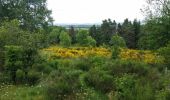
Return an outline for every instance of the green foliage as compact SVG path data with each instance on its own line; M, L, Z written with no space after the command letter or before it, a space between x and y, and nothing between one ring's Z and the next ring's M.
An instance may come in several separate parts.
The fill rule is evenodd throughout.
M42 74L34 70L30 70L28 73L27 78L27 80L30 85L34 85L35 84L39 81L41 75Z
M132 94L130 94L134 86L135 86L135 81L132 75L125 74L121 77L119 77L115 78L115 82L117 91L119 96L119 98L129 99L130 100L131 99L132 100L132 98L130 98L130 95L132 96Z
M76 42L76 36L77 32L72 25L69 30L70 31L68 31L72 41L72 44L75 44Z
M45 34L39 33L29 34L31 33L27 31L23 31L19 26L19 21L17 20L12 20L10 21L4 21L4 24L3 22L1 27L0 25L0 47L3 48L4 48L5 45L17 45L22 46L26 48L31 47L37 48L41 48L47 45L46 43L47 43L46 39Z
M164 62L166 65L166 67L170 68L170 42L166 47L160 48L158 51L160 55L164 57Z
M150 65L144 64L146 63L132 61L128 61L114 60L116 61L111 61L106 63L104 66L107 66L103 69L107 69L105 70L109 71L109 73L115 76L119 76L125 73L131 74L135 74L139 76L139 77L142 76L146 76L150 67L148 66Z
M87 39L87 45L90 46L96 46L96 41L90 36L88 36Z
M107 74L107 72L101 70L96 68L94 68L90 70L87 74L85 78L86 85L87 83L88 85L93 87L97 90L102 91L100 92L106 93L110 91L114 88L113 79L113 77L111 75Z
M77 42L81 45L86 45L87 41L87 38L89 34L88 33L86 30L80 30L76 35Z
M6 55L5 59L6 57L5 62L6 70L10 73L10 77L13 82L16 82L16 71L21 68L22 68L22 63L23 65L22 58L22 54L23 50L22 52L22 47L16 46L6 46L6 52L5 57Z
M59 43L59 40L60 32L59 28L56 28L52 30L48 36L48 40L50 44L54 44Z
M108 45L110 41L112 36L116 33L117 29L116 31L117 24L115 20L111 21L113 20L109 19L107 20L103 20L103 21L100 28L100 33L101 33L100 37L101 41L100 39L101 42L99 43L103 44L104 43Z
M22 28L33 32L34 31L38 30L38 28L43 27L41 28L47 29L47 26L51 24L52 23L52 19L50 15L51 13L51 11L47 9L47 5L46 2L47 0L33 0L28 1L22 0L14 0L16 1L9 0L8 2L3 0L3 1L0 2L1 12L0 17L0 21L4 21L6 19L12 20L15 19L19 20L20 24L22 27Z
M116 34L117 35L112 36L110 43L110 45L117 48L118 47L122 47L122 48L126 47L126 43L125 43L124 39Z
M89 70L91 67L90 63L88 59L78 59L74 61L73 62L73 66L77 69L84 71L89 71Z
M135 19L133 22L133 23L127 19L125 19L123 23L124 24L119 24L118 27L118 32L120 35L121 36L125 39L126 44L128 48L136 48L137 46L138 41L140 33L140 22L139 22Z
M68 33L64 32L61 32L59 37L60 41L60 44L64 46L70 46L71 44L71 38Z
M119 59L119 55L121 50L120 49L119 47L113 47L112 50L112 59Z
M16 79L17 83L22 83L26 77L25 78L25 73L20 69L19 68L16 72Z
M95 46L96 45L96 41L90 36L89 37L89 33L85 30L80 30L76 36L77 41L80 45L85 46Z
M51 72L51 73L45 82L47 97L48 99L53 100L59 99L62 100L71 94L78 92L80 89L81 91L81 85L79 79L80 72L75 70L72 70L68 71L55 71Z

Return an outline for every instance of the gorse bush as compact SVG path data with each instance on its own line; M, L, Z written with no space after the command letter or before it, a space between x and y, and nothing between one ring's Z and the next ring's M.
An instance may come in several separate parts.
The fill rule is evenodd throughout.
M45 56L46 54L50 61L51 60L58 58L80 58L92 56L96 56L109 57L111 56L111 54L110 50L105 48L99 47L75 47L66 48L54 46L55 47L52 47L46 48L42 50L42 54L43 52Z

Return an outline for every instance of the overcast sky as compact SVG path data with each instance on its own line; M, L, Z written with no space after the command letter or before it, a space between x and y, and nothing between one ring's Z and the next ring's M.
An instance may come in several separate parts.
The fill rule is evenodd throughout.
M121 22L126 18L130 18L128 19L132 20L136 18L141 20L144 18L141 13L140 9L143 7L144 1L145 0L48 0L48 8L53 11L52 16L56 22L54 23L63 23L67 24L76 23L80 24L83 23L101 23L102 21L102 20L110 18L116 20L117 22Z

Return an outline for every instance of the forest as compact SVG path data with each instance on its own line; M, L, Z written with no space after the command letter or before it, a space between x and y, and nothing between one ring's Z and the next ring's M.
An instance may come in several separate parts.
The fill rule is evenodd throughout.
M146 0L147 5L142 9L142 13L146 16L145 21L141 21L137 19L132 20L126 19L121 23L111 19L104 19L101 25L94 25L88 29L77 29L72 26L68 29L53 24L54 20L51 16L52 11L47 8L47 0L0 0L0 100L170 100L170 0Z

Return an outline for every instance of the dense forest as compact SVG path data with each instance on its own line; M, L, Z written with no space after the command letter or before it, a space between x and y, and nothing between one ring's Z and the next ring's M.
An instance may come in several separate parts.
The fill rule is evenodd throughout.
M103 20L101 25L94 25L88 29L77 29L72 26L68 29L58 26L53 25L53 19L51 16L52 11L48 10L46 0L0 0L0 100L79 100L170 100L170 21L170 0L147 0L147 4L142 8L142 12L146 17L144 22L137 19L132 20L126 19L121 24L115 20L107 19Z

